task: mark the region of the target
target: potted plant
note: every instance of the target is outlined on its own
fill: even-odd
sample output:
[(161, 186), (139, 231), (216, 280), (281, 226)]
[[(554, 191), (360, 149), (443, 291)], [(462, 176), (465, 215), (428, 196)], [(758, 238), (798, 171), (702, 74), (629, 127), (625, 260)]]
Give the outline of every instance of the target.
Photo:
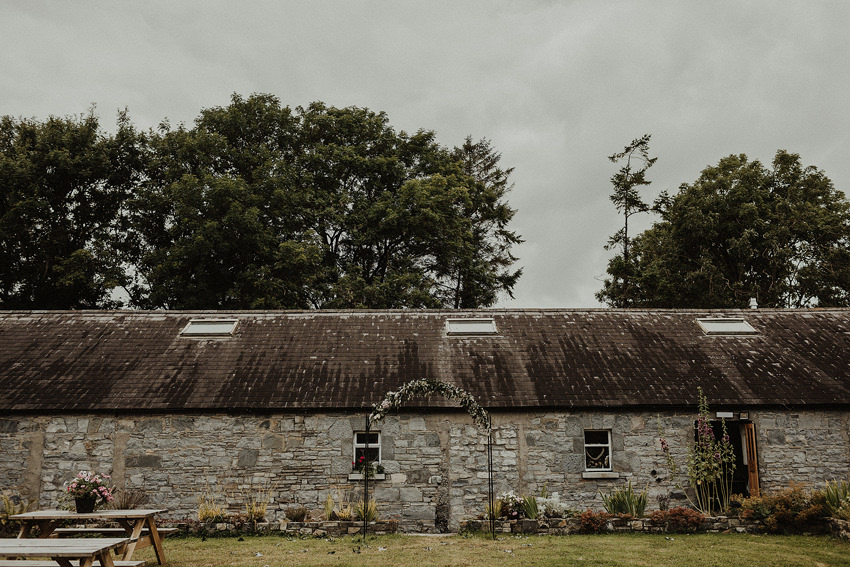
[(88, 471), (80, 471), (74, 479), (65, 483), (65, 490), (69, 497), (74, 498), (76, 513), (92, 513), (98, 504), (108, 503), (113, 501), (113, 489), (108, 486), (107, 482), (111, 477), (106, 474), (99, 474)]
[(381, 463), (369, 462), (367, 466), (365, 457), (361, 455), (357, 460), (352, 462), (352, 473), (365, 476), (371, 479), (379, 479), (384, 478), (385, 469)]

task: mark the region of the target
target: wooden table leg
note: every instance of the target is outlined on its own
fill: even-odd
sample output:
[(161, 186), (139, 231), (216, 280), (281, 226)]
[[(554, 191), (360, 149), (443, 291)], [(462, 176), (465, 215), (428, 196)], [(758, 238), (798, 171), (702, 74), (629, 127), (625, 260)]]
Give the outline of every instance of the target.
[(126, 561), (130, 560), (140, 538), (145, 522), (144, 518), (140, 518), (135, 521), (131, 527), (128, 521), (118, 521), (122, 526), (126, 530), (131, 541), (123, 548), (122, 560)]
[(158, 561), (160, 565), (165, 565), (166, 561), (165, 562), (164, 550), (162, 546), (162, 541), (155, 524), (155, 520), (152, 516), (147, 519), (147, 524), (152, 544)]
[(58, 525), (58, 522), (49, 520), (43, 520), (36, 522), (22, 521), (21, 528), (17, 537), (20, 539), (25, 538), (30, 536), (33, 524), (37, 525), (39, 529), (39, 538), (45, 538), (51, 535)]
[[(114, 567), (114, 563), (111, 554), (109, 550), (106, 550), (101, 553), (97, 555), (100, 562), (101, 567)], [(81, 567), (83, 567), (81, 563)]]

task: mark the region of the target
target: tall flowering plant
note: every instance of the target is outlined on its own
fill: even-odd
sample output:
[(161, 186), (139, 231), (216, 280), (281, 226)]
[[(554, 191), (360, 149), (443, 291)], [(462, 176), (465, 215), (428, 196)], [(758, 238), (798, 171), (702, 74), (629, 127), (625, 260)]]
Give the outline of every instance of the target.
[(93, 499), (96, 504), (103, 504), (113, 502), (113, 489), (108, 486), (110, 476), (106, 474), (99, 474), (89, 471), (80, 471), (75, 478), (64, 483), (66, 493), (73, 499)]
[(735, 454), (726, 427), (725, 421), (721, 420), (722, 435), (718, 440), (709, 419), (708, 404), (702, 390), (698, 387), (699, 401), (699, 414), (694, 426), (694, 440), (688, 447), (686, 461), (688, 483), (693, 490), (693, 500), (677, 479), (681, 472), (671, 452), (668, 441), (664, 438), (659, 417), (658, 424), (660, 445), (675, 486), (684, 492), (692, 506), (708, 517), (717, 512), (723, 512), (730, 507), (732, 478), (735, 467)]

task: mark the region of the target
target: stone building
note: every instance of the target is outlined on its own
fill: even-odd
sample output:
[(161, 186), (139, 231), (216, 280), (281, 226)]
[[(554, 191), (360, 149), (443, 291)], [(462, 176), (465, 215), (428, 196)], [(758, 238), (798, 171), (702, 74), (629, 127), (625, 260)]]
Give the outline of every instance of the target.
[(238, 512), (247, 493), (272, 486), (269, 519), (282, 518), (283, 510), (299, 502), (318, 513), (328, 493), (358, 498), (363, 488), (351, 460), (367, 451), (385, 470), (373, 484), (382, 515), (400, 520), (402, 529), (428, 531), (455, 529), (461, 520), (483, 513), (487, 498), (487, 436), (455, 402), (437, 397), (413, 400), (365, 433), (366, 415), (373, 404), (411, 380), (428, 378), (450, 383), (470, 393), (492, 416), (495, 489), (521, 493), (557, 492), (572, 509), (601, 508), (600, 493), (631, 480), (637, 489), (649, 485), (651, 508), (656, 494), (676, 494), (658, 444), (659, 426), (681, 462), (693, 433), (698, 387), (705, 392), (714, 418), (725, 420), (737, 453), (736, 492), (782, 488), (792, 481), (813, 485), (850, 476), (850, 310), (723, 311), (563, 310), (201, 312), (0, 312), (0, 489), (14, 490), (46, 507), (56, 506), (63, 483), (81, 469), (109, 472), (118, 488), (145, 491), (153, 504), (169, 509), (171, 518), (195, 517), (199, 493), (218, 488), (232, 512)]

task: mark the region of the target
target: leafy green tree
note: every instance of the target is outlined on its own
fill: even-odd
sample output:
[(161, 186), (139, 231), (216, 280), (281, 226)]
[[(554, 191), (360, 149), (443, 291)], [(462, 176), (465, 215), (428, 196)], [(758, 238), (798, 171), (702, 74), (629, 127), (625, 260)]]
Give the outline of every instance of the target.
[(609, 196), (616, 208), (624, 217), (624, 226), (611, 237), (605, 247), (609, 250), (619, 247), (622, 253), (609, 263), (608, 272), (610, 279), (605, 281), (605, 290), (618, 288), (616, 292), (605, 295), (604, 291), (596, 295), (598, 299), (608, 301), (612, 307), (628, 307), (632, 304), (631, 281), (634, 275), (634, 264), (630, 254), (629, 220), (633, 215), (649, 211), (651, 207), (640, 197), (639, 188), (652, 183), (646, 178), (647, 171), (658, 159), (649, 157), (649, 143), (652, 135), (646, 134), (632, 141), (623, 151), (609, 156), (609, 160), (614, 163), (625, 162), (622, 166), (612, 177), (613, 193)]
[[(779, 150), (769, 168), (742, 155), (731, 155), (704, 170), (694, 183), (681, 185), (679, 193), (660, 205), (661, 220), (632, 241), (632, 258), (635, 268), (632, 296), (632, 305), (650, 307), (702, 308), (746, 308), (751, 297), (764, 307), (850, 306), (850, 205), (842, 192), (837, 190), (823, 172), (812, 166), (804, 167), (798, 155)], [(598, 297), (612, 305), (621, 300), (620, 290), (607, 282)]]
[(149, 158), (148, 176), (131, 205), (131, 227), (125, 244), (134, 277), (128, 289), (133, 305), (146, 308), (213, 309), (306, 308), (310, 305), (306, 287), (314, 278), (322, 254), (318, 247), (301, 233), (300, 211), (293, 207), (291, 162), (285, 158), (293, 151), (296, 119), (270, 95), (256, 95), (246, 100), (234, 95), (231, 106), (204, 110), (191, 130), (182, 126), (172, 130), (166, 122), (148, 136)]
[[(136, 279), (130, 289), (134, 304), (147, 307), (194, 308), (372, 308), (481, 306), (493, 304), (499, 291), (510, 292), (516, 280), (502, 273), (513, 261), (509, 244), (520, 241), (504, 228), (513, 213), (501, 200), (507, 189), (491, 188), (464, 172), (457, 158), (434, 141), (434, 133), (423, 130), (411, 135), (393, 130), (385, 114), (354, 107), (339, 109), (317, 103), (291, 110), (271, 95), (233, 96), (230, 106), (203, 110), (192, 129), (167, 126), (150, 134), (151, 162), (148, 179), (133, 204), (133, 229), (127, 248), (134, 261)], [(481, 255), (493, 261), (473, 263), (464, 259), (473, 249), (501, 239), (499, 253), (481, 248)], [(457, 290), (458, 273), (468, 282), (483, 282), (476, 291), (471, 284), (462, 301), (445, 289)]]
[(511, 253), (511, 247), (524, 241), (517, 234), (507, 228), (516, 211), (503, 200), (514, 185), (508, 180), (514, 168), (502, 169), (499, 165), (501, 155), (486, 138), (476, 142), (468, 135), (462, 146), (454, 148), (453, 157), (460, 162), (463, 173), (479, 184), (470, 195), (472, 199), (463, 215), (470, 219), (468, 228), (471, 232), (471, 238), (460, 240), (465, 245), (453, 255), (454, 265), (448, 267), (444, 287), (447, 293), (444, 303), (454, 308), (472, 308), (496, 303), (500, 290), (510, 292), (522, 274), (522, 269), (510, 270), (516, 259)]
[(128, 193), (139, 178), (141, 166), (138, 138), (125, 113), (119, 113), (117, 134), (110, 136), (101, 131), (93, 111), (86, 115), (66, 118), (51, 118), (43, 122), (6, 116), (0, 119), (0, 309), (74, 309), (118, 306), (119, 302), (111, 297), (112, 290), (125, 280), (119, 255), (114, 246), (120, 226), (122, 208)]

